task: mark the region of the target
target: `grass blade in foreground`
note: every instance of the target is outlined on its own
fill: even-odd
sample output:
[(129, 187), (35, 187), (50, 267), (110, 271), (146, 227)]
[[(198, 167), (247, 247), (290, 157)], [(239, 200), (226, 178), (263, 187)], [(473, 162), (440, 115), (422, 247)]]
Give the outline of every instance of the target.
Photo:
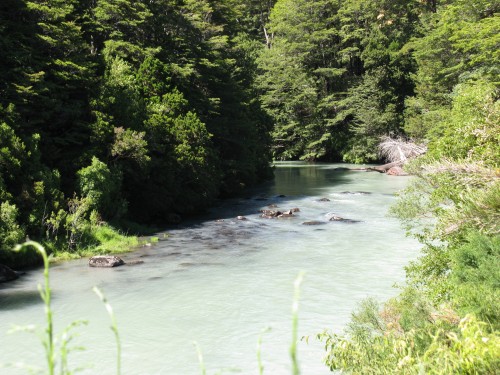
[(262, 339), (263, 334), (269, 332), (271, 329), (269, 326), (261, 331), (261, 333), (259, 336), (257, 344), (257, 357), (258, 363), (259, 375), (263, 375), (264, 371), (264, 367), (262, 361), (261, 353)]
[(118, 330), (115, 316), (112, 307), (109, 303), (104, 295), (97, 286), (93, 286), (93, 290), (104, 304), (107, 311), (111, 319), (111, 329), (114, 333), (117, 347), (117, 375), (121, 375), (121, 346), (119, 334)]
[(292, 362), (292, 375), (300, 375), (300, 370), (298, 362), (297, 354), (298, 326), (298, 313), (300, 294), (300, 287), (302, 283), (304, 276), (304, 272), (300, 272), (294, 283), (294, 297), (292, 309), (292, 343), (290, 347), (290, 354)]
[(38, 289), (41, 297), (44, 302), (46, 319), (47, 326), (45, 330), (46, 336), (42, 339), (46, 354), (48, 374), (53, 375), (55, 374), (55, 364), (56, 362), (55, 357), (54, 344), (53, 321), (51, 306), (51, 292), (49, 280), (49, 258), (43, 246), (36, 242), (32, 241), (28, 241), (23, 244), (16, 247), (15, 250), (18, 251), (25, 247), (33, 246), (41, 255), (44, 263), (44, 286), (38, 284)]
[(206, 375), (206, 368), (204, 362), (203, 355), (200, 347), (198, 343), (196, 341), (192, 343), (195, 346), (197, 353), (199, 363), (200, 367), (201, 375)]

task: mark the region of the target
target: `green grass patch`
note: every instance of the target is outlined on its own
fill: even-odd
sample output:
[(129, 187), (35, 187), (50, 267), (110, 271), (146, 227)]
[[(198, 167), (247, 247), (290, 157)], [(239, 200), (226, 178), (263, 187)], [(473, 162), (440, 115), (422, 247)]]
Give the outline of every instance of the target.
[(55, 248), (49, 245), (54, 261), (59, 261), (70, 260), (97, 255), (108, 254), (115, 254), (128, 252), (141, 245), (138, 237), (125, 235), (118, 230), (108, 225), (103, 225), (99, 226), (94, 226), (88, 235), (90, 239), (86, 241), (87, 245), (83, 248), (79, 248), (73, 251), (63, 250)]

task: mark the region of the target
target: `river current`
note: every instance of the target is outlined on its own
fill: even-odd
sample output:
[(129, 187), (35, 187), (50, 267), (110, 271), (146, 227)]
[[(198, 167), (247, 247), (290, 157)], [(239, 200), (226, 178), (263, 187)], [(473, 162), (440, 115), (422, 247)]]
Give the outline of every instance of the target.
[[(82, 368), (81, 374), (116, 374), (116, 348), (105, 308), (91, 288), (97, 285), (107, 297), (115, 312), (122, 344), (122, 373), (130, 375), (188, 375), (201, 373), (194, 341), (200, 347), (208, 374), (259, 374), (256, 347), (259, 335), (269, 326), (271, 331), (262, 334), (261, 353), (265, 375), (289, 375), (291, 367), (288, 351), (291, 341), (291, 308), (293, 300), (293, 283), (299, 272), (305, 271), (299, 307), (299, 337), (309, 337), (298, 344), (298, 355), (303, 375), (321, 375), (331, 373), (322, 363), (323, 345), (314, 337), (325, 329), (340, 332), (361, 300), (369, 296), (384, 300), (398, 293), (393, 285), (404, 281), (404, 266), (418, 255), (419, 243), (406, 237), (397, 220), (387, 216), (388, 207), (396, 201), (395, 193), (405, 187), (409, 178), (388, 176), (374, 172), (346, 171), (346, 165), (332, 164), (276, 163), (275, 180), (248, 192), (246, 197), (221, 202), (205, 216), (158, 234), (158, 244), (121, 256), (125, 261), (140, 260), (145, 263), (109, 269), (88, 268), (86, 259), (58, 264), (51, 268), (55, 330), (60, 333), (71, 321), (85, 319), (89, 324), (76, 328), (72, 345), (85, 348), (69, 353), (70, 368)], [(29, 373), (22, 364), (44, 368), (43, 347), (35, 334), (24, 332), (7, 333), (15, 325), (36, 325), (40, 331), (44, 325), (43, 305), (38, 296), (37, 286), (42, 280), (42, 270), (34, 270), (13, 283), (0, 286), (0, 367), (0, 374), (13, 375)], [(296, 207), (300, 209), (292, 218), (261, 218), (259, 211), (275, 204), (274, 210), (285, 210)], [(328, 221), (332, 215), (360, 222)], [(302, 225), (309, 221), (318, 221), (317, 225)], [(236, 220), (237, 215), (245, 216), (248, 220)]]

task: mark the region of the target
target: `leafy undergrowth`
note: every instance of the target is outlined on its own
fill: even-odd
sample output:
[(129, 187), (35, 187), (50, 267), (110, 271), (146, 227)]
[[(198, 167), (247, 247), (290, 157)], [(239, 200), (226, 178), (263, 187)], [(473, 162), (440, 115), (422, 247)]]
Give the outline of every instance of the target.
[(93, 244), (86, 247), (73, 251), (52, 249), (51, 248), (54, 260), (58, 261), (76, 259), (83, 257), (87, 257), (95, 255), (108, 254), (115, 254), (128, 252), (141, 245), (145, 244), (147, 242), (142, 241), (141, 242), (137, 236), (129, 236), (122, 234), (115, 229), (109, 226), (100, 226), (92, 232), (92, 240)]

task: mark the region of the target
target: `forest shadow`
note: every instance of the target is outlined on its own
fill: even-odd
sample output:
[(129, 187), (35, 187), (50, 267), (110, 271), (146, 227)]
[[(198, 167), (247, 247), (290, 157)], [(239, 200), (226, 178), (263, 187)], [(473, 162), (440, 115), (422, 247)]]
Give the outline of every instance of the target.
[(15, 310), (24, 308), (28, 305), (42, 304), (39, 292), (36, 290), (27, 290), (5, 289), (0, 289), (0, 310), (6, 311), (11, 310)]

